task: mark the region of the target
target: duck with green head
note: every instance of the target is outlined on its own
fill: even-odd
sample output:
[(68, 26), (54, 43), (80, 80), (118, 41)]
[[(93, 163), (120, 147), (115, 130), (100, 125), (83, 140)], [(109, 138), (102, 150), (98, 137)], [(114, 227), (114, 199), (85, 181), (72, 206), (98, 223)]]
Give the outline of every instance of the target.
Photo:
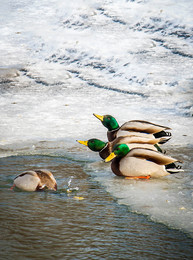
[(105, 159), (105, 163), (106, 162), (112, 161), (111, 168), (114, 174), (118, 176), (122, 176), (133, 179), (147, 178), (154, 177), (156, 178), (183, 171), (179, 166), (175, 164), (178, 160), (171, 157), (150, 149), (136, 148), (130, 149), (127, 144), (118, 144), (113, 147), (113, 152)]
[(76, 141), (86, 146), (91, 150), (95, 152), (99, 152), (99, 156), (103, 159), (104, 159), (111, 153), (107, 152), (109, 151), (108, 146), (108, 142), (105, 142), (95, 138), (90, 139), (85, 141), (79, 140)]
[(164, 131), (166, 130), (172, 130), (168, 127), (164, 126), (155, 124), (147, 121), (137, 120), (132, 120), (125, 123), (121, 126), (120, 127), (117, 121), (113, 116), (109, 115), (105, 115), (101, 116), (96, 114), (92, 114), (101, 121), (104, 126), (108, 129), (107, 134), (108, 139), (109, 141), (113, 141), (116, 137), (127, 135), (133, 135), (150, 138), (150, 139), (163, 137), (162, 138), (162, 142), (160, 143), (164, 143), (167, 142), (171, 137), (171, 133), (169, 132)]
[(143, 137), (133, 136), (122, 136), (117, 138), (111, 142), (105, 142), (95, 138), (90, 139), (86, 141), (77, 140), (77, 142), (86, 146), (91, 150), (95, 152), (99, 152), (99, 156), (103, 159), (107, 158), (110, 154), (112, 151), (113, 147), (117, 144), (124, 143), (129, 144), (130, 148), (130, 149), (138, 147), (151, 149), (156, 151), (159, 150), (160, 152), (161, 148), (156, 144), (159, 143), (161, 140), (161, 138), (155, 139), (151, 139)]

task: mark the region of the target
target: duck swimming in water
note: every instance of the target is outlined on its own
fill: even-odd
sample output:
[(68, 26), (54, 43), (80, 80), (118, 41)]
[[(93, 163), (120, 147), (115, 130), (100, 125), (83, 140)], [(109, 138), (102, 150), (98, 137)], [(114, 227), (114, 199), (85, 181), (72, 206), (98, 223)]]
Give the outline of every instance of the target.
[(148, 148), (157, 151), (157, 150), (161, 151), (161, 149), (158, 145), (159, 142), (161, 142), (162, 138), (152, 139), (147, 138), (143, 137), (135, 136), (122, 136), (115, 139), (111, 142), (105, 142), (95, 138), (90, 139), (86, 141), (77, 140), (77, 142), (86, 146), (91, 150), (95, 152), (99, 152), (99, 156), (103, 159), (107, 158), (110, 154), (111, 153), (113, 148), (116, 144), (125, 143), (129, 145), (130, 149), (138, 147), (144, 148)]
[(164, 126), (155, 124), (150, 122), (139, 120), (132, 120), (125, 123), (121, 126), (120, 127), (117, 121), (113, 116), (109, 115), (105, 115), (101, 116), (96, 114), (92, 114), (101, 121), (104, 126), (108, 129), (107, 134), (108, 140), (111, 141), (120, 136), (128, 135), (134, 135), (148, 138), (152, 139), (154, 138), (158, 138), (162, 137), (162, 143), (164, 143), (168, 141), (171, 137), (171, 133), (169, 132), (164, 131), (167, 130), (171, 130), (171, 128)]
[(154, 151), (150, 149), (138, 148), (134, 148), (130, 150), (129, 146), (126, 144), (118, 144), (114, 146), (113, 151), (105, 160), (106, 163), (112, 160), (111, 167), (112, 170), (115, 175), (127, 177), (129, 179), (135, 179), (155, 177), (156, 178), (169, 175), (173, 173), (177, 173), (183, 171), (180, 166), (176, 165), (175, 163), (180, 161), (173, 158), (165, 155), (159, 152)]
[(50, 190), (57, 190), (57, 184), (55, 179), (53, 175), (50, 171), (46, 170), (33, 170), (35, 171), (30, 170), (22, 173), (17, 176), (16, 177), (14, 180), (14, 184), (12, 188), (16, 187), (22, 190), (29, 191), (35, 191), (42, 190), (46, 188)]

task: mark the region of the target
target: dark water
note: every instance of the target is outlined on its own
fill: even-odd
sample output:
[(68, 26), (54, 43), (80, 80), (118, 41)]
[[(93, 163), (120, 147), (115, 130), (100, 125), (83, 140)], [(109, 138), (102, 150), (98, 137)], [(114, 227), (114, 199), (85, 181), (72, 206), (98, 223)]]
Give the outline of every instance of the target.
[[(1, 259), (193, 259), (193, 240), (183, 233), (179, 231), (170, 229), (163, 225), (155, 223), (149, 220), (144, 216), (131, 213), (126, 206), (119, 205), (116, 200), (106, 192), (104, 188), (89, 175), (83, 171), (84, 162), (70, 161), (65, 158), (42, 156), (13, 156), (0, 159), (0, 169), (1, 187), (0, 191), (1, 209), (0, 213), (1, 225), (0, 231), (1, 237)], [(46, 168), (52, 171), (57, 180), (59, 188), (58, 192), (25, 192), (17, 190), (11, 191), (10, 189), (13, 179), (18, 173), (28, 169), (36, 169), (38, 168)], [(66, 190), (71, 175), (71, 188), (79, 187), (79, 190), (69, 193)], [(84, 197), (81, 201), (80, 197)]]

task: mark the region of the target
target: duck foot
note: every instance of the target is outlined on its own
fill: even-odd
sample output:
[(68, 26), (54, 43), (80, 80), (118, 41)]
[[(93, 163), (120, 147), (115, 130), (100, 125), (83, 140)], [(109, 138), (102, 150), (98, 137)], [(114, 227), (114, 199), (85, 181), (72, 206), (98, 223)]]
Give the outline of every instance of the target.
[(13, 186), (9, 189), (13, 190), (16, 185), (14, 183)]
[(124, 178), (126, 179), (149, 179), (152, 177), (149, 175), (145, 176), (130, 176)]

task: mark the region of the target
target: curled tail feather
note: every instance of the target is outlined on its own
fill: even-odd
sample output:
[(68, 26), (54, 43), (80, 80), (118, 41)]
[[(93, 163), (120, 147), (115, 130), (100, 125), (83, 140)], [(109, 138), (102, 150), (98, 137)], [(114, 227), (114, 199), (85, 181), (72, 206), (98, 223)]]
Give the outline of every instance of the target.
[(181, 172), (185, 171), (183, 170), (181, 165), (178, 165), (174, 163), (172, 163), (165, 166), (165, 167), (168, 172), (172, 174), (180, 172)]
[(164, 131), (160, 131), (160, 132), (154, 134), (155, 138), (168, 137), (166, 138), (170, 137), (171, 139), (172, 134), (169, 132)]

